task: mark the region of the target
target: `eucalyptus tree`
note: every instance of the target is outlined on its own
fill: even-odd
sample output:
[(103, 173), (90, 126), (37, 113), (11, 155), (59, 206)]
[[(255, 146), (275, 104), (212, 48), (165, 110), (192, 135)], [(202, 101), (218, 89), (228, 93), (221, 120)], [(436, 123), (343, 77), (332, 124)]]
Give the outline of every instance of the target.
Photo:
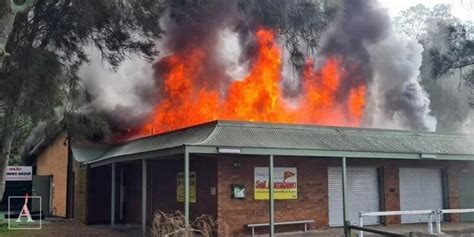
[[(2, 31), (0, 45), (2, 52), (7, 52), (11, 55), (4, 60), (2, 69), (0, 73), (0, 133), (1, 150), (0, 155), (0, 198), (4, 194), (5, 172), (11, 152), (12, 143), (23, 121), (34, 124), (41, 120), (47, 120), (55, 116), (55, 108), (64, 105), (64, 99), (68, 96), (73, 96), (79, 85), (79, 79), (76, 73), (80, 66), (88, 61), (84, 45), (93, 45), (98, 48), (102, 58), (115, 68), (125, 59), (132, 57), (143, 57), (150, 60), (158, 53), (155, 49), (154, 42), (164, 33), (159, 21), (169, 4), (167, 1), (144, 0), (35, 0), (34, 5), (24, 11), (7, 11), (3, 8), (1, 18)], [(11, 6), (11, 0), (1, 0), (2, 6)], [(67, 118), (73, 107), (63, 112)]]

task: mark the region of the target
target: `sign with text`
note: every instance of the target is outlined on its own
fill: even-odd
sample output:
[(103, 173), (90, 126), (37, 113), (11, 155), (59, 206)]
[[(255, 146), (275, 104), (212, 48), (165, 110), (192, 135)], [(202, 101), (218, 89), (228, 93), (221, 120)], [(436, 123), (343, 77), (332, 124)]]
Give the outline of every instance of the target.
[[(185, 176), (183, 172), (179, 172), (177, 175), (177, 202), (184, 202), (185, 198), (185, 181), (184, 176)], [(190, 172), (189, 175), (189, 202), (191, 203), (195, 203), (196, 201), (196, 172)]]
[[(283, 200), (293, 199), (297, 199), (297, 171), (296, 167), (274, 167), (274, 199)], [(255, 167), (254, 188), (254, 196), (255, 200), (269, 200), (269, 167)]]
[(6, 181), (31, 181), (32, 179), (32, 167), (30, 166), (8, 166), (7, 171), (6, 177)]

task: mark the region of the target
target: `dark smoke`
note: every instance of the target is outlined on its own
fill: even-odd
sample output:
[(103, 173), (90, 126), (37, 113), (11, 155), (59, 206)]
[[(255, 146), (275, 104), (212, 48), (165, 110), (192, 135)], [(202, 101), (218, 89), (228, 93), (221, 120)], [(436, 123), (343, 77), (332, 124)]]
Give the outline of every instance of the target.
[[(219, 48), (218, 45), (221, 32), (227, 28), (234, 32), (240, 31), (241, 42), (247, 42), (248, 30), (242, 22), (243, 20), (238, 12), (237, 1), (212, 0), (198, 9), (194, 9), (194, 4), (184, 3), (180, 10), (185, 12), (186, 16), (175, 16), (172, 9), (171, 16), (175, 18), (174, 21), (170, 21), (167, 27), (166, 37), (163, 45), (166, 50), (172, 53), (177, 53), (182, 56), (186, 56), (186, 54), (191, 54), (193, 49), (200, 49), (204, 55), (201, 62), (202, 69), (198, 74), (193, 77), (195, 85), (202, 87), (206, 86), (213, 89), (226, 87), (232, 79), (226, 72), (227, 67), (226, 63), (217, 56)], [(159, 60), (155, 66), (158, 80), (162, 79), (160, 77), (162, 66)], [(159, 80), (157, 84), (163, 84)]]
[[(104, 75), (103, 70), (90, 70), (86, 73), (88, 89), (94, 97), (93, 104), (98, 110), (105, 111), (115, 117), (120, 123), (129, 125), (140, 124), (149, 114), (160, 97), (159, 93), (163, 74), (167, 69), (165, 58), (171, 54), (187, 57), (193, 49), (200, 48), (205, 55), (201, 62), (202, 68), (193, 78), (199, 87), (224, 88), (234, 79), (243, 77), (246, 67), (251, 64), (255, 54), (254, 30), (260, 24), (254, 19), (243, 18), (236, 1), (211, 0), (197, 9), (191, 4), (170, 9), (170, 18), (164, 19), (166, 33), (165, 38), (159, 41), (160, 59), (153, 65), (135, 61), (125, 63), (125, 69), (118, 72), (120, 82), (104, 81), (104, 78), (118, 77), (115, 75)], [(423, 48), (416, 42), (395, 34), (392, 29), (389, 17), (374, 0), (347, 0), (336, 21), (333, 22), (323, 42), (321, 50), (316, 55), (323, 58), (333, 57), (341, 61), (345, 69), (337, 97), (346, 102), (350, 90), (363, 85), (367, 85), (367, 103), (365, 111), (364, 126), (375, 127), (434, 130), (436, 119), (430, 115), (429, 100), (419, 82), (419, 70)], [(301, 80), (285, 81), (281, 83), (286, 97), (297, 97), (301, 92)], [(282, 47), (284, 51), (284, 65), (292, 65), (289, 52)], [(220, 46), (223, 37), (237, 43), (231, 46)], [(293, 68), (284, 67), (283, 78), (291, 77)], [(176, 1), (175, 4), (187, 4), (188, 1)], [(239, 76), (233, 76), (236, 72)]]
[(396, 35), (392, 29), (389, 16), (378, 5), (374, 0), (346, 0), (343, 10), (327, 37), (322, 52), (327, 57), (335, 57), (341, 59), (347, 74), (342, 78), (343, 84), (339, 91), (339, 98), (347, 98), (350, 89), (362, 85), (368, 85), (368, 104), (366, 109), (365, 120), (366, 126), (373, 127), (390, 127), (420, 130), (435, 130), (436, 120), (430, 115), (429, 100), (419, 82), (419, 68), (421, 64), (421, 58), (422, 48), (418, 43)]
[[(322, 53), (327, 56), (340, 57), (347, 68), (351, 70), (351, 75), (354, 79), (346, 81), (356, 85), (365, 84), (372, 79), (372, 69), (370, 63), (371, 59), (367, 46), (378, 42), (387, 36), (391, 29), (389, 18), (380, 9), (376, 8), (375, 2), (371, 0), (347, 0), (342, 11), (339, 19), (329, 34), (322, 49)], [(354, 85), (348, 85), (349, 88)], [(353, 70), (351, 67), (355, 67)], [(361, 77), (355, 77), (356, 75)]]

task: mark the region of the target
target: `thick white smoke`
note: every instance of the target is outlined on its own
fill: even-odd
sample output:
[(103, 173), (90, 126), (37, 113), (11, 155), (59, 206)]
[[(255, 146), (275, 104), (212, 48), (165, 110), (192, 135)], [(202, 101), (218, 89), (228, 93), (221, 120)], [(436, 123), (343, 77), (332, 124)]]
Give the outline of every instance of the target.
[(218, 41), (216, 47), (216, 57), (220, 60), (222, 65), (226, 68), (225, 70), (226, 74), (234, 80), (239, 80), (243, 79), (248, 72), (249, 68), (249, 61), (239, 62), (242, 55), (242, 50), (241, 46), (239, 42), (239, 36), (238, 32), (233, 31), (229, 28), (225, 28), (218, 33)]
[(116, 71), (110, 70), (107, 64), (101, 61), (97, 51), (92, 48), (89, 51), (89, 56), (90, 62), (82, 67), (79, 72), (79, 75), (84, 82), (87, 92), (92, 99), (91, 104), (93, 109), (107, 113), (116, 124), (124, 127), (135, 126), (139, 125), (153, 109), (153, 106), (156, 101), (156, 95), (153, 74), (152, 63), (140, 58), (127, 60), (122, 63)]
[(430, 101), (426, 93), (420, 85), (420, 68), (422, 61), (422, 57), (423, 47), (417, 42), (402, 35), (395, 35), (392, 31), (389, 36), (383, 40), (369, 47), (369, 50), (373, 72), (373, 80), (369, 88), (369, 92), (367, 114), (372, 117), (369, 126), (374, 127), (405, 128), (415, 128), (424, 129), (432, 131), (436, 130), (436, 118), (430, 115)]

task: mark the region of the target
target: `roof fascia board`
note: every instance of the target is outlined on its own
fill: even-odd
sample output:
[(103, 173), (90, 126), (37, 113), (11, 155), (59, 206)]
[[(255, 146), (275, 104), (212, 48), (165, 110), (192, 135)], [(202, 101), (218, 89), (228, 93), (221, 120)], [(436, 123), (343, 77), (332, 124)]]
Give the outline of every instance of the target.
[[(419, 153), (368, 152), (352, 151), (315, 150), (309, 149), (296, 149), (274, 148), (262, 148), (240, 147), (235, 147), (240, 149), (240, 155), (264, 155), (291, 156), (322, 157), (338, 157), (355, 158), (378, 159), (400, 159), (423, 160), (459, 160), (474, 161), (474, 156), (470, 155), (460, 155), (438, 154), (435, 159), (425, 159), (421, 158)], [(119, 162), (132, 161), (134, 160), (158, 158), (164, 156), (184, 154), (186, 148), (187, 153), (196, 154), (218, 154), (218, 147), (186, 144), (187, 145), (167, 149), (116, 157), (103, 160), (98, 160), (85, 163), (91, 165), (91, 167), (96, 167)]]
[[(261, 148), (239, 147), (235, 147), (240, 149), (240, 155), (267, 155), (296, 156), (328, 157), (337, 157), (360, 158), (368, 158), (391, 159), (420, 159), (420, 155), (417, 153), (395, 153), (373, 152), (338, 151), (324, 150), (300, 149), (271, 148)], [(215, 154), (219, 154), (217, 147), (213, 146), (191, 145), (186, 145), (187, 149), (189, 153), (198, 153)]]
[(170, 148), (166, 149), (153, 151), (134, 154), (121, 156), (119, 157), (114, 157), (106, 159), (101, 160), (97, 160), (85, 163), (86, 164), (88, 164), (93, 168), (110, 164), (115, 163), (131, 161), (145, 159), (150, 159), (179, 154), (183, 154), (185, 149), (183, 145), (178, 147)]
[[(301, 156), (324, 157), (337, 157), (358, 158), (381, 159), (402, 159), (425, 160), (431, 160), (429, 159), (421, 158), (420, 153), (408, 153), (386, 152), (373, 152), (351, 151), (318, 150), (308, 149), (296, 149), (274, 148), (262, 148), (240, 147), (234, 147), (241, 149), (239, 154), (244, 155), (270, 155), (268, 154), (286, 156)], [(219, 154), (218, 151), (218, 147), (213, 146), (193, 145), (186, 145), (189, 153)], [(474, 161), (474, 155), (437, 154), (435, 160), (470, 160)]]
[(474, 161), (474, 155), (460, 155), (442, 154), (438, 154), (435, 160), (451, 160), (468, 161)]

